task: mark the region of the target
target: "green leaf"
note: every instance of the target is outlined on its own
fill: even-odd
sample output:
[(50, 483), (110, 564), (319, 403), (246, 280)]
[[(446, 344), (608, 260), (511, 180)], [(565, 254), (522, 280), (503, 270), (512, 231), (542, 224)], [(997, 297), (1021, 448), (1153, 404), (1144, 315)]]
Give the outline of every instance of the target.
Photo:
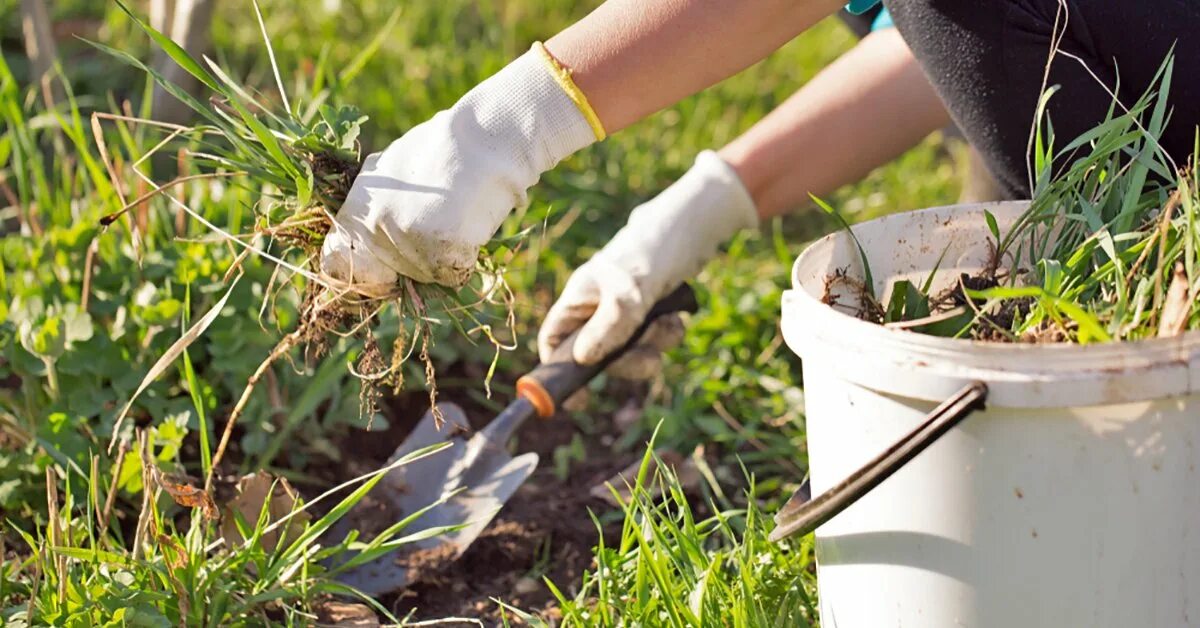
[(1112, 338), (1099, 322), (1096, 317), (1075, 303), (1064, 299), (1054, 299), (1053, 303), (1056, 308), (1069, 317), (1079, 326), (1078, 339), (1081, 344), (1086, 344), (1093, 341), (1104, 342), (1110, 342)]
[(302, 394), (290, 404), (290, 409), (278, 431), (263, 450), (257, 466), (263, 468), (269, 467), (280, 450), (286, 446), (294, 431), (306, 420), (310, 420), (320, 404), (336, 394), (345, 375), (344, 352), (335, 354), (324, 360), (313, 376), (307, 380)]
[(958, 337), (970, 328), (975, 320), (975, 314), (968, 309), (961, 314), (945, 319), (929, 323), (925, 325), (912, 328), (912, 331), (928, 335), (951, 338)]
[(927, 317), (931, 315), (931, 309), (928, 294), (928, 287), (919, 290), (910, 282), (905, 281), (905, 287), (906, 291), (904, 320), (916, 320)]
[(1002, 299), (1013, 299), (1033, 297), (1041, 297), (1045, 295), (1044, 291), (1040, 288), (1035, 286), (1013, 287), (1003, 286), (979, 290), (974, 290), (968, 289), (964, 291), (969, 298), (979, 300)]
[(947, 242), (947, 245), (943, 249), (938, 259), (930, 271), (920, 289), (919, 292), (925, 295), (928, 295), (938, 272), (953, 242)]
[(213, 112), (208, 105), (198, 100), (181, 87), (168, 80), (160, 73), (148, 66), (140, 60), (125, 52), (94, 41), (85, 40), (90, 45), (140, 70), (148, 75), (169, 94), (182, 102), (203, 118), (208, 121), (221, 131), (221, 135), (235, 146), (240, 154), (258, 156), (258, 152), (254, 150), (253, 146), (241, 138), (240, 130), (231, 124), (229, 120)]
[(266, 150), (277, 165), (294, 178), (300, 175), (295, 163), (286, 154), (274, 133), (263, 124), (249, 109), (243, 99), (256, 105), (239, 85), (234, 81), (216, 64), (212, 62), (211, 67), (218, 78), (229, 86), (229, 90), (224, 92), (227, 97), (227, 101), (235, 110), (259, 142)]
[[(185, 380), (197, 416), (200, 445), (200, 449), (202, 468), (205, 478), (210, 474), (212, 454), (206, 412), (206, 400), (187, 348), (184, 348), (182, 355), (182, 367)], [(190, 322), (191, 292), (191, 283), (185, 287), (185, 306), (183, 310), (182, 325), (185, 334)]]
[(319, 519), (309, 525), (301, 535), (290, 544), (284, 553), (288, 555), (296, 555), (301, 552), (347, 513), (355, 505), (363, 499), (386, 474), (387, 470), (403, 465), (420, 458), (438, 453), (451, 446), (451, 442), (445, 441), (418, 450), (408, 454), (399, 460), (373, 474), (357, 488), (343, 499), (327, 513)]
[(810, 193), (809, 196), (819, 207), (838, 221), (843, 229), (848, 233), (858, 250), (864, 270), (864, 282), (867, 293), (874, 299), (874, 282), (869, 261), (865, 252), (859, 241), (853, 231), (849, 222), (838, 212), (828, 204), (814, 195)]
[(180, 354), (202, 334), (216, 319), (220, 314), (229, 298), (233, 293), (240, 279), (240, 275), (235, 277), (225, 295), (200, 319), (177, 340), (168, 349), (151, 367), (116, 419), (111, 446), (115, 444), (120, 435), (119, 428), (139, 395), (178, 358)]
[(96, 549), (90, 549), (73, 547), (55, 546), (52, 549), (54, 553), (81, 561), (88, 562), (96, 561), (107, 564), (111, 566), (124, 567), (131, 565), (130, 560), (125, 556), (114, 552)]
[(67, 346), (66, 329), (65, 323), (59, 316), (50, 315), (38, 321), (27, 321), (18, 329), (22, 346), (28, 351), (36, 356), (53, 359), (61, 355)]
[[(1048, 120), (1045, 116), (1046, 108), (1049, 101), (1058, 90), (1060, 86), (1056, 85), (1049, 88), (1039, 96), (1034, 118), (1036, 122), (1034, 148), (1034, 172), (1029, 174), (1040, 179), (1048, 174), (1048, 168), (1050, 163), (1053, 143), (1053, 134)], [(1043, 120), (1045, 120), (1047, 132), (1043, 135)]]
[(307, 207), (312, 199), (315, 184), (313, 172), (309, 164), (305, 163), (302, 165), (303, 173), (294, 177), (297, 190), (297, 204), (301, 207)]
[(893, 284), (892, 292), (885, 310), (884, 322), (893, 322), (905, 320), (905, 306), (908, 294), (913, 288), (911, 282), (907, 280), (901, 280)]
[(1039, 270), (1043, 280), (1042, 285), (1043, 291), (1047, 294), (1056, 296), (1060, 295), (1063, 287), (1064, 275), (1061, 263), (1053, 259), (1044, 259), (1039, 262)]
[(996, 218), (990, 211), (984, 210), (985, 219), (989, 230), (995, 240), (998, 242), (1000, 241), (1000, 232)]

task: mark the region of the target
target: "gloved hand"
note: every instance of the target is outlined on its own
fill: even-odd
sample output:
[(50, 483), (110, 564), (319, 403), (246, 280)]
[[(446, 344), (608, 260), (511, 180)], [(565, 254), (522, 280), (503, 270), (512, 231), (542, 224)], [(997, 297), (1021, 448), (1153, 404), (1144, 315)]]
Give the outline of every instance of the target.
[(322, 267), (325, 273), (363, 294), (386, 294), (394, 290), (399, 277), (456, 287), (470, 279), (480, 250), (515, 206), (526, 203), (526, 190), (563, 158), (605, 136), (603, 127), (567, 73), (539, 43), (534, 48), (468, 92), (455, 105), (414, 128), (382, 152), (368, 156), (322, 247)]
[[(654, 303), (684, 281), (695, 276), (716, 253), (720, 244), (742, 229), (758, 226), (755, 204), (734, 170), (712, 151), (700, 152), (691, 170), (655, 198), (632, 210), (627, 225), (602, 249), (572, 274), (559, 298), (549, 311), (537, 337), (541, 361), (549, 362), (557, 347), (578, 330), (570, 350), (575, 361), (591, 365), (623, 345), (642, 322)], [(677, 315), (658, 319), (635, 346), (608, 369), (612, 375), (631, 379), (647, 379), (660, 369), (662, 351), (682, 340), (682, 325)]]

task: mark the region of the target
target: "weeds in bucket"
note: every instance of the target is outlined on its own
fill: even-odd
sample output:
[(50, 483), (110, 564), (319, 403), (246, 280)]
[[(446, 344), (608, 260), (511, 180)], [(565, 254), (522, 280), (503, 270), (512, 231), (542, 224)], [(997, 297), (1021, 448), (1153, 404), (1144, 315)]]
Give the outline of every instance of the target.
[[(972, 292), (972, 299), (984, 299), (986, 305), (1020, 302), (1025, 313), (1010, 330), (1019, 337), (1088, 343), (1175, 335), (1200, 323), (1193, 315), (1197, 265), (1197, 212), (1200, 208), (1195, 167), (1196, 152), (1181, 168), (1158, 143), (1166, 127), (1173, 60), (1168, 57), (1155, 78), (1154, 87), (1120, 115), (1114, 115), (1120, 106), (1115, 100), (1106, 121), (1055, 151), (1053, 129), (1048, 119), (1038, 127), (1035, 145), (1036, 182), (1031, 205), (1000, 241), (1000, 249), (1016, 266), (1029, 267), (1031, 277), (1023, 283)], [(1059, 175), (1054, 170), (1069, 159), (1069, 166)], [(1074, 157), (1079, 151), (1091, 149), (1081, 158)]]
[(906, 281), (894, 283), (887, 305), (863, 307), (877, 323), (937, 335), (1009, 342), (1101, 342), (1171, 336), (1200, 327), (1195, 304), (1200, 274), (1200, 182), (1195, 153), (1181, 168), (1159, 144), (1167, 123), (1173, 59), (1168, 56), (1147, 92), (1128, 108), (1115, 98), (1104, 121), (1058, 149), (1046, 106), (1056, 89), (1048, 89), (1039, 100), (1032, 152), (1035, 181), (1030, 207), (1002, 234), (994, 217), (985, 211), (984, 217), (994, 240), (991, 261), (981, 273), (959, 276), (940, 292), (930, 293), (931, 281), (918, 288)]
[[(99, 114), (92, 125), (117, 193), (122, 192), (114, 161), (109, 157), (99, 125), (102, 119), (148, 125), (168, 134), (151, 151), (137, 157), (136, 165), (171, 143), (183, 143), (186, 160), (205, 171), (191, 176), (185, 172), (127, 203), (122, 193), (123, 209), (103, 218), (104, 227), (118, 222), (129, 210), (160, 194), (240, 251), (239, 261), (250, 254), (266, 257), (279, 267), (263, 302), (263, 312), (285, 290), (300, 291), (300, 317), (250, 377), (230, 415), (213, 460), (214, 468), (222, 457), (233, 428), (259, 381), (273, 365), (300, 346), (309, 361), (323, 356), (334, 338), (356, 338), (364, 347), (352, 372), (362, 383), (362, 412), (373, 414), (375, 401), (384, 389), (399, 390), (404, 384), (404, 363), (414, 355), (422, 362), (432, 408), (437, 396), (434, 367), (430, 355), (433, 326), (449, 322), (468, 335), (482, 334), (497, 350), (505, 347), (489, 325), (474, 314), (482, 303), (500, 303), (507, 311), (506, 323), (512, 325), (513, 297), (504, 281), (501, 259), (510, 253), (502, 242), (490, 251), (481, 251), (476, 275), (460, 290), (403, 279), (392, 286), (347, 284), (321, 272), (319, 261), (322, 243), (361, 166), (359, 137), (367, 118), (353, 107), (328, 105), (320, 95), (305, 102), (289, 100), (257, 3), (253, 4), (278, 91), (278, 107), (236, 80), (211, 59), (197, 60), (169, 38), (142, 21), (123, 3), (120, 8), (177, 64), (213, 93), (202, 102), (129, 53), (96, 43), (96, 47), (147, 73), (167, 92), (187, 105), (201, 122), (188, 127), (126, 117)], [(254, 208), (255, 224), (248, 233), (231, 232), (206, 220), (202, 214), (164, 191), (192, 180), (222, 178), (259, 191), (262, 199)], [(386, 347), (375, 334), (384, 311), (390, 308), (399, 325)], [(366, 46), (365, 54), (378, 46)]]

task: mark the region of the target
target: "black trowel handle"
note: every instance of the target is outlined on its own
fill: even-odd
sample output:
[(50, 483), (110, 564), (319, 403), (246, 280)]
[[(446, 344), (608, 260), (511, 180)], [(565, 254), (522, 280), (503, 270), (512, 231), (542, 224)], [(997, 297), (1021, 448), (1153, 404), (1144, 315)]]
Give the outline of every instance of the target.
[[(528, 374), (517, 381), (517, 394), (531, 402), (539, 416), (545, 418), (553, 415), (559, 404), (581, 388), (636, 344), (654, 321), (664, 315), (679, 312), (694, 313), (699, 308), (694, 290), (686, 283), (681, 285), (654, 305), (628, 342), (595, 365), (580, 365), (571, 358), (569, 351), (562, 351), (563, 355), (546, 363), (541, 364)], [(569, 347), (570, 338), (562, 344)]]

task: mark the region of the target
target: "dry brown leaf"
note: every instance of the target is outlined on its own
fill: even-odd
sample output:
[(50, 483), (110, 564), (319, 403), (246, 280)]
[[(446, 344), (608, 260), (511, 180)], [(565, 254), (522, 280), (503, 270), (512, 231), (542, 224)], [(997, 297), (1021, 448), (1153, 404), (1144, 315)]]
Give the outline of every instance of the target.
[[(268, 526), (288, 515), (302, 504), (299, 495), (285, 478), (277, 478), (266, 472), (261, 471), (242, 477), (237, 481), (234, 498), (221, 505), (223, 513), (221, 531), (227, 547), (238, 546), (246, 540), (238, 531), (235, 513), (240, 514), (246, 524), (252, 528), (258, 520), (264, 504), (268, 504)], [(303, 530), (310, 517), (308, 512), (300, 512), (279, 529), (265, 532), (261, 538), (262, 547), (269, 552), (274, 550), (280, 541), (287, 542), (297, 537)]]
[(156, 539), (163, 556), (165, 558), (168, 565), (172, 570), (180, 569), (186, 566), (188, 561), (188, 554), (186, 550), (177, 539), (169, 535), (160, 532), (156, 534)]
[(151, 470), (155, 483), (168, 493), (177, 504), (190, 508), (200, 508), (206, 519), (213, 520), (218, 518), (217, 508), (210, 496), (195, 482), (191, 478), (181, 475), (163, 472), (152, 464)]
[(1162, 310), (1158, 333), (1158, 337), (1168, 337), (1180, 335), (1186, 328), (1191, 312), (1191, 300), (1189, 296), (1189, 283), (1185, 268), (1181, 262), (1177, 262), (1174, 268), (1173, 275)]

